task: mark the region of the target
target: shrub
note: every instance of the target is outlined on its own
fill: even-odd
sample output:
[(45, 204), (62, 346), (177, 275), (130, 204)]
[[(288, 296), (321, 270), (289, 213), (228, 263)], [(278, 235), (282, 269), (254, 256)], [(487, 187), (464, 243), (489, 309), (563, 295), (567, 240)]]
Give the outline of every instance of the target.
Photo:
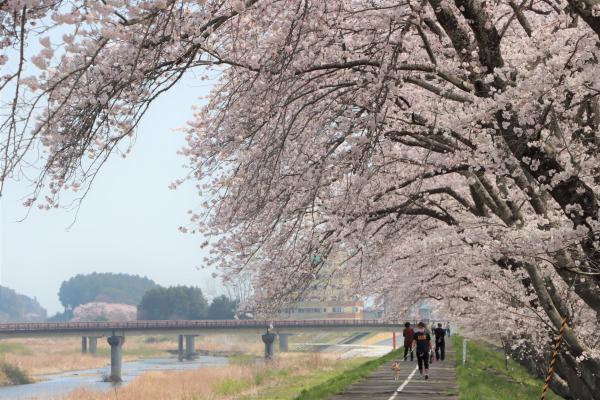
[(3, 375), (8, 384), (15, 385), (25, 384), (32, 383), (33, 381), (26, 372), (18, 366), (7, 362), (0, 359), (0, 374)]

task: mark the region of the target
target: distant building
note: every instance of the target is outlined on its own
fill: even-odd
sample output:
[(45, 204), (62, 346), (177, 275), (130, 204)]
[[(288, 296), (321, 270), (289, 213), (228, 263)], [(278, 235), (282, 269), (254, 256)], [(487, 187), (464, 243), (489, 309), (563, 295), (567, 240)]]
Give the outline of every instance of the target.
[(364, 305), (362, 300), (353, 300), (351, 301), (301, 301), (293, 304), (281, 310), (279, 317), (285, 319), (351, 319), (360, 320), (364, 319)]
[(382, 308), (365, 307), (363, 311), (363, 319), (379, 319), (383, 318), (385, 314), (385, 310)]
[(411, 306), (408, 313), (409, 319), (419, 321), (424, 321), (426, 322), (432, 319), (432, 308), (427, 300), (421, 300)]
[[(341, 265), (346, 256), (340, 254), (328, 256), (314, 281), (302, 293), (298, 300), (283, 307), (277, 314), (277, 318), (288, 319), (340, 319), (361, 320), (365, 319), (365, 300), (353, 291), (354, 282), (346, 274), (341, 274)], [(312, 258), (318, 262), (323, 261), (319, 255)]]

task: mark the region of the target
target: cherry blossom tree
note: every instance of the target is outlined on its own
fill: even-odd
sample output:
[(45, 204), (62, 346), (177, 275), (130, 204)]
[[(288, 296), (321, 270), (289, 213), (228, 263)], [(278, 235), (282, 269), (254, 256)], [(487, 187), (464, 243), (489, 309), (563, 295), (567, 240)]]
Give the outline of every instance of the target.
[(77, 306), (73, 311), (73, 317), (72, 321), (133, 321), (137, 319), (137, 307), (132, 305), (111, 303), (96, 302), (93, 302)]
[[(151, 102), (191, 70), (219, 71), (219, 83), (187, 128), (188, 146), (181, 152), (190, 162), (189, 181), (196, 181), (202, 204), (183, 229), (210, 237), (207, 264), (219, 267), (226, 280), (245, 272), (253, 277), (255, 303), (268, 309), (294, 297), (330, 268), (322, 268), (329, 258), (344, 259), (332, 269), (355, 282), (348, 290), (389, 299), (401, 310), (411, 298), (431, 297), (443, 302), (464, 322), (510, 332), (516, 348), (533, 359), (546, 353), (564, 318), (569, 322), (554, 384), (556, 391), (572, 398), (597, 398), (600, 391), (600, 344), (594, 332), (600, 329), (599, 135), (600, 117), (600, 3), (596, 0), (424, 0), (420, 1), (358, 0), (307, 1), (115, 0), (97, 1), (2, 0), (3, 60), (16, 71), (5, 75), (0, 87), (13, 93), (2, 120), (2, 181), (17, 173), (24, 157), (42, 145), (44, 166), (27, 206), (55, 207), (65, 190), (86, 188), (112, 152), (128, 152), (128, 141)], [(38, 39), (42, 50), (27, 59), (24, 44)], [(60, 44), (47, 31), (53, 28), (64, 32)]]

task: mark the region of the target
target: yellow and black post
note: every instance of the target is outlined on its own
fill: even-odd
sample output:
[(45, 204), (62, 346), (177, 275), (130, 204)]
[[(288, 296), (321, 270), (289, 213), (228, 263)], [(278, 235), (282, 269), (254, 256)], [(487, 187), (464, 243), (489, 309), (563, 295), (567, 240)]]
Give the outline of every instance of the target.
[(553, 375), (555, 366), (559, 355), (563, 337), (564, 331), (567, 325), (567, 319), (566, 315), (563, 319), (560, 329), (558, 337), (557, 337), (554, 350), (548, 371), (545, 381), (541, 397), (541, 400), (545, 400), (547, 391), (551, 382)]

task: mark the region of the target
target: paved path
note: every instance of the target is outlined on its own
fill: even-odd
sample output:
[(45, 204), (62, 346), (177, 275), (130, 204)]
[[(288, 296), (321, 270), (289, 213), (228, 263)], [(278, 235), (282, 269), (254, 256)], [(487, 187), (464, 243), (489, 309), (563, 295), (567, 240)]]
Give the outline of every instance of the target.
[(420, 400), (424, 399), (439, 400), (458, 400), (456, 385), (455, 354), (448, 339), (446, 351), (446, 360), (442, 362), (434, 362), (430, 369), (429, 380), (419, 379), (419, 373), (416, 367), (416, 362), (401, 362), (401, 376), (399, 381), (394, 381), (390, 362), (383, 365), (370, 376), (354, 384), (341, 393), (331, 397), (330, 400)]

